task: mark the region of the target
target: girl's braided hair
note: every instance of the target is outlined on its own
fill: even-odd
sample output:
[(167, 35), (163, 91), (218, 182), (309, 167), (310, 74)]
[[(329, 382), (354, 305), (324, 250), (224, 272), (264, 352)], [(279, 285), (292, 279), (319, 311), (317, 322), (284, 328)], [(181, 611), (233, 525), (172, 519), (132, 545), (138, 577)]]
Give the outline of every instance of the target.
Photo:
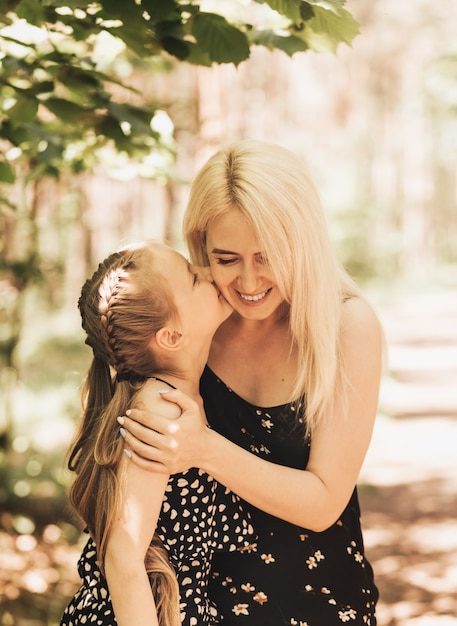
[[(117, 416), (123, 415), (146, 379), (161, 371), (150, 348), (151, 337), (176, 313), (175, 305), (164, 278), (154, 267), (154, 246), (147, 244), (135, 244), (109, 255), (83, 286), (78, 304), (86, 337), (85, 343), (92, 348), (93, 358), (85, 383), (83, 394), (84, 413), (78, 431), (69, 451), (68, 468), (77, 474), (70, 490), (70, 501), (95, 541), (102, 570), (108, 538), (119, 503), (119, 484), (118, 467), (123, 451), (123, 441), (119, 435)], [(165, 550), (158, 537), (154, 535), (145, 560), (157, 606), (160, 626), (176, 626), (180, 623), (178, 610), (179, 596), (175, 574), (168, 561)]]
[[(86, 334), (85, 343), (92, 348), (94, 356), (119, 374), (128, 371), (128, 363), (134, 355), (127, 353), (130, 341), (139, 341), (139, 337), (133, 337), (129, 339), (125, 332), (129, 330), (129, 322), (127, 316), (131, 317), (131, 309), (128, 305), (133, 296), (134, 302), (140, 296), (132, 279), (141, 258), (138, 248), (120, 250), (110, 255), (100, 264), (92, 277), (87, 280), (82, 289), (78, 304), (82, 319), (82, 326)], [(129, 321), (138, 329), (138, 320)], [(153, 334), (153, 329), (148, 329), (149, 336)], [(143, 254), (145, 249), (140, 249)]]

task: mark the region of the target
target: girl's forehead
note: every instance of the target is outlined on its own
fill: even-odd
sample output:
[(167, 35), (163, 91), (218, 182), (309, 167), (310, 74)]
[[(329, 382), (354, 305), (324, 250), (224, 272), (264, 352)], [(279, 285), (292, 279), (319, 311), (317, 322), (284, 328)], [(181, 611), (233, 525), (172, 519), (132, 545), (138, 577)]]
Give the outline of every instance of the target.
[(181, 254), (169, 246), (159, 245), (154, 251), (153, 263), (161, 273), (167, 274), (170, 272), (175, 272), (181, 270), (185, 270), (187, 267), (187, 261)]

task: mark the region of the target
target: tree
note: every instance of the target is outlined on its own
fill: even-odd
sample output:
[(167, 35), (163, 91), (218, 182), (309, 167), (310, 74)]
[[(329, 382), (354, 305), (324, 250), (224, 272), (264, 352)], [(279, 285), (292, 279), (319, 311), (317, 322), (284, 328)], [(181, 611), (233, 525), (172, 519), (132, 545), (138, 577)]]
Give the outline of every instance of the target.
[[(357, 23), (344, 8), (345, 0), (272, 0), (250, 4), (261, 11), (262, 23), (243, 20), (246, 8), (232, 16), (232, 22), (217, 12), (202, 11), (198, 3), (178, 0), (105, 0), (88, 4), (75, 0), (14, 0), (0, 3), (0, 41), (2, 48), (0, 91), (2, 114), (0, 121), (0, 137), (19, 150), (3, 154), (0, 163), (0, 182), (12, 185), (17, 175), (15, 164), (27, 159), (28, 181), (43, 175), (58, 176), (63, 166), (76, 173), (92, 166), (101, 147), (107, 143), (113, 144), (117, 150), (137, 159), (161, 145), (161, 136), (150, 126), (156, 107), (128, 104), (113, 96), (113, 86), (117, 87), (116, 95), (128, 88), (113, 72), (109, 75), (99, 70), (99, 52), (102, 45), (108, 46), (114, 39), (122, 44), (122, 48), (140, 59), (163, 57), (194, 64), (210, 66), (214, 63), (241, 63), (249, 58), (251, 46), (259, 45), (280, 49), (290, 55), (310, 49), (335, 49), (340, 41), (349, 44), (358, 32)], [(118, 46), (113, 55), (119, 54)]]
[[(147, 102), (117, 71), (117, 61), (127, 56), (134, 64), (154, 63), (150, 71), (159, 71), (180, 62), (206, 66), (224, 63), (239, 64), (249, 59), (251, 48), (259, 45), (281, 50), (290, 56), (310, 49), (335, 51), (340, 41), (349, 45), (358, 32), (358, 25), (344, 6), (346, 0), (268, 0), (244, 4), (212, 2), (213, 11), (203, 10), (198, 1), (168, 0), (100, 0), (89, 3), (78, 0), (0, 0), (0, 221), (2, 236), (0, 244), (0, 291), (3, 304), (0, 349), (3, 363), (14, 370), (14, 351), (21, 335), (22, 297), (28, 286), (39, 281), (43, 274), (37, 235), (36, 200), (42, 181), (89, 172), (102, 161), (107, 149), (121, 154), (138, 163), (153, 152), (173, 157), (174, 145), (155, 122), (160, 109), (160, 102)], [(231, 12), (222, 15), (221, 5)]]

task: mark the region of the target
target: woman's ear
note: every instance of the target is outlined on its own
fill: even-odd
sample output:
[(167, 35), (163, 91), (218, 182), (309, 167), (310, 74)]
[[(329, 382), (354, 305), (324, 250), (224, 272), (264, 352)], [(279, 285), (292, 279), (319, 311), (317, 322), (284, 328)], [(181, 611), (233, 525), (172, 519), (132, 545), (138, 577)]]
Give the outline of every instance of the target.
[(183, 334), (179, 332), (168, 327), (163, 327), (157, 332), (155, 336), (155, 340), (158, 346), (163, 349), (172, 350), (182, 347), (181, 346)]

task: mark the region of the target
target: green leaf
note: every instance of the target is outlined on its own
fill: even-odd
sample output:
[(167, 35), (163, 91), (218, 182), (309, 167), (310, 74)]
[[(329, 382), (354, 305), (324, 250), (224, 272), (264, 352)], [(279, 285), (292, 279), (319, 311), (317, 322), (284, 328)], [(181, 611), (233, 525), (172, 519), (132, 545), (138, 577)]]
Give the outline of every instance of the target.
[(54, 82), (50, 80), (42, 80), (44, 81), (34, 83), (31, 87), (29, 91), (35, 95), (54, 92), (55, 87)]
[(94, 120), (96, 116), (91, 110), (81, 106), (71, 101), (53, 97), (43, 101), (43, 105), (59, 119), (63, 122), (74, 124), (87, 124)]
[(150, 124), (152, 118), (154, 114), (154, 109), (144, 109), (128, 104), (122, 104), (110, 102), (107, 107), (112, 117), (120, 122), (124, 121), (130, 124), (133, 134), (141, 134), (152, 135), (152, 130)]
[(253, 44), (258, 45), (262, 45), (272, 50), (274, 49), (278, 49), (290, 56), (297, 52), (302, 52), (308, 50), (308, 44), (302, 39), (293, 35), (287, 36), (281, 36), (270, 30), (266, 30), (262, 31), (252, 31), (247, 34), (249, 41)]
[(301, 0), (255, 0), (256, 2), (264, 4), (265, 3), (269, 5), (272, 9), (276, 11), (280, 14), (286, 17), (296, 24), (300, 23), (302, 19), (300, 12), (300, 8)]
[(7, 111), (8, 118), (9, 118), (13, 125), (19, 125), (25, 122), (34, 120), (36, 117), (38, 109), (38, 102), (36, 98), (25, 95), (19, 93), (17, 102)]
[(221, 63), (233, 63), (237, 65), (242, 61), (248, 58), (250, 54), (249, 42), (245, 34), (235, 27), (229, 24), (222, 16), (210, 13), (201, 12), (195, 15), (192, 21), (192, 33), (197, 41), (197, 45), (205, 52), (207, 52), (212, 62)]
[(189, 56), (190, 52), (190, 43), (173, 37), (163, 37), (161, 40), (162, 47), (167, 53), (175, 57), (181, 61), (187, 60)]
[(97, 73), (91, 70), (84, 70), (79, 67), (65, 65), (59, 69), (56, 78), (69, 89), (76, 92), (82, 92), (91, 91), (102, 88), (101, 82), (98, 78)]
[(301, 6), (300, 7), (300, 15), (302, 20), (305, 21), (310, 20), (314, 15), (314, 10), (312, 6), (309, 2), (302, 2)]
[(299, 37), (305, 39), (312, 49), (318, 51), (329, 51), (335, 53), (339, 43), (343, 42), (350, 46), (353, 40), (359, 33), (359, 26), (350, 13), (343, 9), (337, 14), (330, 10), (315, 6), (314, 11), (316, 16), (307, 22), (304, 30), (295, 34)]
[(21, 0), (16, 7), (15, 12), (19, 18), (26, 20), (30, 24), (37, 26), (42, 25), (45, 21), (45, 12), (41, 2), (39, 2), (36, 0)]
[(13, 126), (10, 119), (5, 119), (0, 127), (0, 137), (4, 138), (11, 142), (14, 146), (20, 146), (24, 143), (29, 143), (30, 134), (24, 125)]
[(174, 0), (143, 0), (142, 5), (143, 9), (150, 15), (153, 22), (159, 22), (169, 18), (178, 16), (176, 4)]
[(0, 182), (11, 184), (15, 182), (16, 178), (15, 173), (12, 167), (7, 163), (3, 161), (0, 161)]
[(211, 67), (212, 61), (208, 53), (200, 48), (198, 45), (189, 42), (189, 53), (185, 60), (188, 63), (207, 67)]
[(99, 136), (105, 137), (113, 140), (117, 149), (118, 150), (128, 152), (132, 144), (128, 137), (125, 136), (117, 120), (110, 116), (103, 116), (94, 127), (95, 132)]
[(124, 42), (125, 45), (140, 58), (156, 55), (160, 53), (160, 49), (157, 41), (155, 41), (153, 34), (141, 24), (133, 24), (132, 26), (128, 25), (123, 25), (119, 27), (106, 28), (105, 30), (110, 33), (113, 37), (117, 38)]
[[(121, 20), (124, 24), (133, 23), (137, 23), (140, 21), (144, 21), (143, 14), (143, 6), (134, 0), (101, 0), (101, 4), (103, 7), (103, 11), (100, 15), (104, 18), (112, 19), (116, 18)], [(163, 0), (157, 0), (161, 2)]]
[(171, 19), (167, 20), (160, 21), (154, 24), (154, 31), (157, 37), (160, 39), (165, 36), (170, 36), (181, 39), (184, 39), (186, 35), (186, 30), (183, 25), (180, 19)]
[(346, 0), (307, 0), (307, 3), (325, 9), (332, 11), (337, 14), (340, 14), (344, 7)]

